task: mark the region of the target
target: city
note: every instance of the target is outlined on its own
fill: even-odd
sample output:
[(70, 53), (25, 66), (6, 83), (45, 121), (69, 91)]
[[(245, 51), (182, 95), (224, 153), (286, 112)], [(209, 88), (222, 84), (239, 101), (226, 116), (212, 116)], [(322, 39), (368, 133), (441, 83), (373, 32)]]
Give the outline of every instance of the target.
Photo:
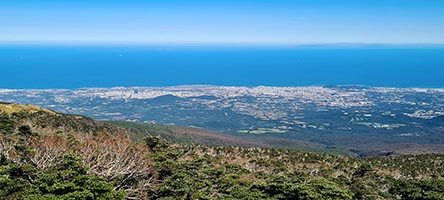
[[(249, 87), (198, 85), (162, 87), (126, 87), (104, 88), (84, 88), (71, 90), (57, 89), (33, 90), (0, 90), (0, 101), (37, 105), (60, 112), (89, 116), (95, 119), (107, 121), (128, 121), (144, 123), (174, 125), (195, 127), (240, 136), (254, 136), (273, 137), (308, 141), (323, 145), (327, 148), (334, 148), (366, 150), (389, 150), (398, 143), (406, 144), (435, 145), (440, 149), (444, 130), (444, 89), (402, 88), (393, 88), (354, 86), (319, 86), (297, 87), (269, 87), (265, 86)], [(380, 144), (382, 140), (393, 145)]]

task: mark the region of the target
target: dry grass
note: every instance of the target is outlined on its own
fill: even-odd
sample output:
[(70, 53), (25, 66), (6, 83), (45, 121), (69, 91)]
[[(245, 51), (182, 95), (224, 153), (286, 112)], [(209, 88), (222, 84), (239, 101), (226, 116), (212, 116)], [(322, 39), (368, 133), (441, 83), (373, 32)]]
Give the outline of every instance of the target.
[(37, 106), (31, 105), (22, 105), (16, 104), (0, 103), (0, 110), (6, 113), (7, 114), (9, 114), (21, 112), (36, 113), (34, 112), (42, 111), (46, 112), (50, 114), (56, 115), (57, 113), (48, 109), (45, 109)]

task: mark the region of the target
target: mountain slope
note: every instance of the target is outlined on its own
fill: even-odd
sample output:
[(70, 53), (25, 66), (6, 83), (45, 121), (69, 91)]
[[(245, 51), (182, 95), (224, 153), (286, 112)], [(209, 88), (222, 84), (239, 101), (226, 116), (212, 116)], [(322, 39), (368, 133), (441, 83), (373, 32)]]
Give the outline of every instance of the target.
[[(366, 159), (312, 152), (255, 147), (215, 146), (184, 144), (173, 144), (152, 136), (144, 138), (142, 143), (135, 142), (127, 136), (134, 130), (128, 130), (80, 116), (55, 113), (30, 106), (17, 105), (13, 112), (0, 111), (0, 199), (185, 199), (372, 199), (444, 199), (444, 155), (438, 154), (408, 155), (372, 158)], [(176, 127), (164, 130), (165, 126), (155, 126), (150, 129), (150, 135), (162, 135)], [(148, 130), (143, 124), (139, 124), (144, 131)], [(190, 127), (189, 131), (193, 132), (198, 131)], [(181, 131), (187, 131), (182, 126)]]
[(32, 105), (25, 105), (5, 103), (0, 103), (0, 113), (5, 113), (12, 116), (17, 122), (29, 125), (36, 132), (53, 132), (76, 133), (90, 134), (111, 133), (129, 134), (135, 141), (140, 141), (147, 136), (158, 136), (172, 143), (209, 145), (226, 146), (274, 147), (292, 148), (294, 149), (319, 150), (324, 148), (320, 145), (304, 141), (279, 139), (275, 138), (266, 138), (256, 139), (249, 137), (237, 137), (225, 134), (209, 131), (202, 129), (190, 127), (159, 125), (144, 123), (138, 123), (122, 121), (101, 122), (84, 116), (63, 114)]
[(161, 138), (173, 143), (188, 144), (213, 145), (220, 146), (234, 146), (257, 147), (276, 147), (296, 149), (316, 150), (320, 151), (324, 148), (320, 145), (304, 141), (296, 140), (287, 140), (275, 138), (258, 138), (234, 136), (193, 127), (187, 127), (141, 123), (122, 121), (111, 121), (106, 123), (127, 129), (131, 134), (135, 140), (139, 140), (148, 135), (161, 137)]
[(125, 196), (132, 197), (140, 196), (141, 193), (146, 194), (147, 188), (139, 186), (150, 182), (155, 177), (149, 155), (150, 151), (146, 145), (134, 143), (124, 129), (116, 127), (85, 117), (73, 115), (67, 115), (30, 105), (23, 105), (0, 103), (0, 199), (103, 199), (124, 199)]
[(39, 132), (54, 132), (59, 131), (69, 133), (78, 133), (91, 134), (106, 133), (111, 132), (118, 133), (125, 132), (125, 130), (110, 125), (102, 122), (97, 121), (87, 117), (76, 115), (71, 115), (58, 113), (48, 109), (46, 109), (31, 105), (27, 105), (13, 104), (1, 102), (0, 105), (0, 113), (6, 114), (11, 116), (15, 120), (20, 123), (28, 125), (32, 127), (34, 131)]

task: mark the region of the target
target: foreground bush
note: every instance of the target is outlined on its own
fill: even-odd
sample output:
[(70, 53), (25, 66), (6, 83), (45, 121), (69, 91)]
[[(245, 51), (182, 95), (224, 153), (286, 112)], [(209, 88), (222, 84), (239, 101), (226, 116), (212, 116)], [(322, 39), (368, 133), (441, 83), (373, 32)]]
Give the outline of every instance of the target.
[(61, 162), (44, 170), (37, 170), (34, 166), (27, 164), (13, 164), (15, 163), (3, 164), (0, 168), (0, 198), (5, 199), (104, 199), (123, 199), (126, 195), (123, 191), (114, 191), (112, 185), (101, 177), (94, 175), (87, 174), (87, 167), (82, 165), (79, 159), (73, 156), (63, 156)]

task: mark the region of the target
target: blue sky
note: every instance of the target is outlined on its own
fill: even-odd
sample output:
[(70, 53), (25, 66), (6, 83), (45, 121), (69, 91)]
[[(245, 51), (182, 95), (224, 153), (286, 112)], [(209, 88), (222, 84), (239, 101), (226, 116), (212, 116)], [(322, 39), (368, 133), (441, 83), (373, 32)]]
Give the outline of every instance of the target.
[(131, 0), (79, 0), (75, 1), (53, 0), (0, 0), (0, 42), (76, 43), (110, 43), (209, 44), (292, 44), (327, 43), (444, 43), (444, 0), (274, 0), (182, 0), (143, 1)]

